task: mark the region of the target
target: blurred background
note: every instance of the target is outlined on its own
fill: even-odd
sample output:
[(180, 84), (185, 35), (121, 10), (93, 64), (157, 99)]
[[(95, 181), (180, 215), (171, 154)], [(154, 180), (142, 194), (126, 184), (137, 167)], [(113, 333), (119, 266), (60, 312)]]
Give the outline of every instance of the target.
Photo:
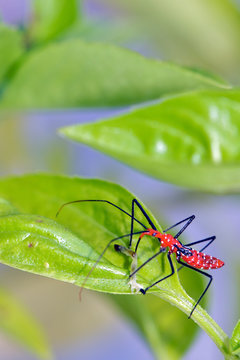
[[(239, 197), (235, 195), (218, 196), (190, 191), (149, 178), (104, 155), (84, 146), (67, 141), (56, 134), (57, 129), (62, 126), (95, 120), (116, 114), (124, 109), (69, 109), (45, 111), (32, 111), (18, 116), (14, 115), (2, 116), (0, 124), (0, 176), (39, 171), (44, 171), (106, 179), (119, 183), (137, 195), (153, 212), (158, 219), (166, 219), (170, 225), (192, 214), (197, 215), (193, 225), (187, 230), (186, 238), (192, 241), (216, 234), (218, 240), (210, 246), (209, 253), (225, 260), (225, 267), (213, 273), (214, 279), (211, 289), (209, 313), (229, 336), (239, 315), (239, 250), (238, 232), (239, 228)], [(238, 1), (222, 0), (184, 0), (180, 2), (165, 0), (131, 0), (86, 0), (78, 4), (82, 19), (81, 24), (77, 22), (65, 36), (82, 38), (91, 41), (104, 41), (128, 47), (148, 56), (194, 67), (202, 67), (209, 71), (213, 71), (238, 87), (240, 80), (239, 68), (240, 58), (240, 5)], [(78, 301), (78, 289), (74, 286), (11, 269), (1, 265), (1, 285), (7, 288), (23, 302), (42, 324), (45, 330), (58, 360), (126, 359), (152, 360), (153, 356), (150, 350), (136, 330), (101, 294), (85, 291), (82, 302)], [(0, 0), (0, 13), (3, 20), (16, 26), (23, 27), (32, 20), (32, 2), (28, 0)], [(222, 356), (215, 345), (203, 331), (200, 331), (193, 345), (185, 356), (184, 360), (212, 359), (221, 360)], [(4, 335), (0, 334), (1, 358), (5, 360), (29, 360), (34, 358)]]

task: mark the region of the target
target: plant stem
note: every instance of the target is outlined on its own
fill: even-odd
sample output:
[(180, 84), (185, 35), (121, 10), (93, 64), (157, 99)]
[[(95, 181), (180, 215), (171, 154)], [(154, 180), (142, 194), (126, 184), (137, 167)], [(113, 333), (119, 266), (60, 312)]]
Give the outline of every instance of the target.
[[(191, 319), (197, 323), (209, 336), (214, 342), (227, 360), (235, 360), (239, 358), (234, 355), (231, 355), (229, 348), (229, 338), (222, 329), (210, 316), (205, 310), (198, 305), (192, 315)], [(188, 315), (190, 314), (191, 310), (194, 305), (194, 300), (186, 294), (187, 293), (183, 290), (178, 289), (178, 293), (174, 292), (174, 293), (168, 290), (161, 290), (161, 293), (155, 293), (155, 295), (159, 296), (165, 300), (169, 301), (173, 305), (180, 309)]]

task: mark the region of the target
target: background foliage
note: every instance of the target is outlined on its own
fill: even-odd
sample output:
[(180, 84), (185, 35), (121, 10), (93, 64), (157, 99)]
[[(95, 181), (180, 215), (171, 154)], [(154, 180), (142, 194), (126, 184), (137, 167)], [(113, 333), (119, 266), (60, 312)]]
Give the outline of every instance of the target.
[[(147, 199), (168, 218), (167, 225), (194, 208), (209, 220), (205, 225), (207, 231), (216, 231), (219, 240), (216, 249), (221, 250), (228, 264), (239, 260), (234, 242), (237, 231), (239, 209), (237, 196), (200, 195), (195, 191), (223, 194), (239, 192), (239, 56), (239, 8), (231, 0), (190, 2), (185, 0), (179, 5), (166, 1), (118, 1), (85, 2), (58, 0), (41, 1), (35, 0), (29, 4), (26, 20), (10, 26), (0, 3), (3, 21), (0, 25), (0, 110), (1, 174), (32, 172), (39, 169), (99, 177), (121, 183)], [(83, 266), (82, 277), (86, 275), (85, 261), (90, 267), (97, 257), (99, 243), (103, 246), (111, 234), (118, 235), (129, 231), (129, 222), (121, 216), (117, 222), (110, 209), (103, 213), (98, 207), (90, 207), (88, 221), (75, 209), (67, 209), (56, 223), (55, 213), (63, 202), (87, 196), (110, 197), (116, 191), (114, 200), (129, 208), (132, 195), (108, 183), (104, 192), (98, 188), (85, 189), (83, 195), (77, 183), (84, 180), (42, 175), (3, 178), (0, 185), (1, 241), (1, 261), (8, 265), (66, 281), (81, 283), (81, 277), (77, 277), (78, 266)], [(197, 327), (178, 310), (153, 295), (145, 298), (119, 295), (111, 299), (141, 332), (150, 345), (157, 358), (177, 359), (181, 357), (193, 340)], [(50, 358), (50, 352), (42, 330), (25, 310), (2, 291), (1, 312), (1, 327), (41, 358)], [(149, 175), (194, 191), (190, 192), (150, 180), (82, 147), (78, 155), (76, 148), (53, 134), (61, 126), (60, 134), (93, 147)], [(109, 276), (109, 284), (98, 282), (98, 289), (116, 291), (129, 289), (123, 281), (130, 263), (110, 249), (104, 266), (117, 267), (122, 284)], [(239, 324), (237, 324), (228, 349), (225, 335), (219, 327), (219, 338), (207, 328), (207, 324), (217, 327), (209, 317), (204, 324), (198, 321), (229, 360), (239, 355)], [(203, 283), (186, 270), (181, 277), (185, 289), (196, 298)], [(161, 260), (144, 274), (166, 270)], [(234, 314), (228, 316), (227, 326), (229, 335), (236, 322)], [(78, 125), (81, 120), (105, 118), (101, 122)], [(93, 236), (92, 218), (103, 223)], [(149, 249), (143, 248), (142, 260), (155, 249), (153, 243)], [(165, 286), (176, 290), (179, 285), (178, 278)], [(92, 113), (82, 110), (62, 110), (83, 107), (93, 108)], [(232, 309), (231, 300), (238, 294), (228, 296), (228, 308)], [(103, 238), (102, 230), (107, 223), (110, 227)], [(61, 238), (66, 238), (66, 248), (61, 245)], [(84, 257), (91, 247), (92, 257)], [(94, 276), (105, 271), (99, 267)], [(24, 335), (18, 331), (24, 326)], [(229, 279), (235, 276), (233, 269)], [(199, 230), (194, 233), (199, 239)], [(6, 312), (6, 297), (9, 308)], [(33, 243), (43, 247), (33, 247)]]

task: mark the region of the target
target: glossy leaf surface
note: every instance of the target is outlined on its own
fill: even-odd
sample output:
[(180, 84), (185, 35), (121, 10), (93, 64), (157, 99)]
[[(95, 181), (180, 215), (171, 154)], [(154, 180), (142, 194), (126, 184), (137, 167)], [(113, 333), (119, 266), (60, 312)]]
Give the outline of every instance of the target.
[[(130, 211), (133, 196), (118, 185), (96, 180), (87, 180), (75, 178), (70, 179), (56, 176), (32, 176), (10, 178), (0, 183), (0, 195), (15, 207), (20, 213), (0, 217), (1, 247), (1, 261), (5, 263), (22, 269), (67, 281), (81, 284), (98, 257), (111, 239), (130, 232), (130, 218), (118, 210), (108, 205), (92, 203), (77, 204), (64, 208), (56, 220), (55, 215), (60, 206), (67, 201), (76, 199), (77, 195), (80, 199), (87, 198), (107, 199)], [(97, 290), (124, 293), (129, 293), (130, 289), (126, 281), (127, 273), (130, 262), (123, 255), (118, 253), (111, 247), (93, 273), (86, 285)], [(158, 246), (157, 242), (147, 246), (145, 258)], [(143, 216), (139, 214), (138, 219), (146, 222)], [(58, 222), (66, 224), (68, 228), (62, 227)], [(143, 228), (138, 224), (136, 231)], [(128, 244), (127, 237), (123, 243)], [(174, 281), (178, 284), (177, 276)], [(153, 269), (153, 276), (157, 276)], [(2, 201), (5, 209), (6, 203)]]
[(91, 146), (147, 174), (172, 183), (204, 191), (221, 192), (232, 192), (240, 190), (240, 144), (239, 140), (240, 128), (240, 91), (205, 91), (191, 93), (167, 99), (161, 103), (137, 109), (116, 117), (91, 124), (76, 125), (64, 128), (60, 132), (70, 138)]

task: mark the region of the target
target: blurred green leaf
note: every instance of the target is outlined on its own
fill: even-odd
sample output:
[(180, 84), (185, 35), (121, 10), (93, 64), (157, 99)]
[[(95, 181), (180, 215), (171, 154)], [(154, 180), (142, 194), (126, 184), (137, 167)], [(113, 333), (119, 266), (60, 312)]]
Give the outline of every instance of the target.
[[(108, 204), (92, 202), (70, 205), (63, 208), (58, 217), (58, 224), (55, 220), (56, 210), (65, 202), (78, 199), (107, 199), (129, 212), (131, 211), (131, 202), (133, 195), (118, 185), (103, 181), (40, 174), (6, 178), (0, 180), (0, 196), (19, 210), (23, 214), (13, 214), (0, 217), (0, 261), (14, 267), (81, 285), (98, 257), (111, 239), (129, 233), (130, 223), (130, 217)], [(129, 258), (115, 251), (111, 245), (85, 282), (84, 287), (96, 290), (113, 293), (130, 294), (128, 279), (131, 263)], [(157, 295), (189, 314), (195, 302), (188, 296), (181, 286), (177, 273), (151, 289)], [(192, 314), (192, 319), (200, 325), (211, 337), (222, 352), (226, 353), (226, 346), (227, 336), (222, 330), (199, 305)], [(137, 274), (137, 282), (143, 287), (170, 273), (170, 267), (163, 254), (142, 268)], [(154, 238), (144, 242), (139, 246), (138, 255), (138, 266), (159, 249), (159, 243)], [(138, 220), (146, 224), (146, 220), (140, 211), (136, 211), (135, 215)], [(128, 238), (122, 239), (119, 243), (127, 246)], [(134, 230), (138, 231), (143, 228), (137, 223)], [(148, 212), (152, 219), (157, 224), (152, 215)]]
[(232, 336), (230, 340), (230, 344), (233, 354), (238, 355), (240, 358), (240, 320), (239, 320), (236, 325), (233, 331)]
[(88, 19), (84, 18), (81, 22), (76, 22), (69, 30), (64, 32), (61, 36), (61, 40), (67, 40), (75, 38), (81, 39), (82, 41), (89, 42), (95, 42), (108, 43), (120, 46), (123, 46), (130, 41), (133, 42), (138, 38), (139, 32), (134, 28), (133, 28), (129, 22), (121, 21), (121, 25), (112, 19), (106, 22), (105, 19)]
[[(195, 324), (187, 319), (180, 311), (153, 295), (142, 297), (120, 295), (116, 295), (111, 298), (123, 312), (128, 321), (132, 321), (134, 324), (140, 331), (149, 344), (154, 354), (156, 359), (160, 359), (177, 360), (182, 358), (182, 356), (188, 347), (192, 342), (197, 328)], [(184, 338), (185, 335), (189, 337)]]
[(100, 6), (107, 4), (109, 11), (113, 10), (112, 12), (114, 21), (121, 24), (122, 21), (128, 21), (131, 25), (133, 29), (137, 27), (139, 41), (145, 42), (147, 49), (154, 49), (154, 53), (159, 53), (161, 57), (168, 59), (177, 59), (181, 63), (190, 65), (194, 64), (211, 70), (217, 72), (231, 80), (236, 84), (240, 81), (239, 71), (240, 53), (240, 19), (239, 2), (230, 0), (194, 0), (196, 1), (183, 0), (180, 2), (174, 2), (167, 0), (148, 0), (147, 2), (143, 0), (94, 0)]
[(30, 37), (39, 42), (47, 41), (53, 39), (74, 24), (78, 18), (79, 13), (78, 4), (78, 0), (33, 0), (33, 23), (30, 29)]
[(0, 83), (10, 68), (23, 52), (24, 48), (23, 47), (23, 43), (21, 34), (17, 29), (13, 28), (7, 26), (2, 23), (0, 23)]
[(92, 124), (76, 125), (63, 128), (60, 132), (70, 138), (86, 144), (104, 152), (125, 163), (150, 175), (169, 182), (203, 191), (222, 192), (234, 192), (240, 190), (240, 144), (239, 140), (240, 128), (240, 91), (204, 91), (191, 93), (167, 99), (161, 103), (133, 110), (128, 113)]
[(122, 48), (100, 43), (85, 43), (75, 39), (49, 45), (40, 49), (36, 49), (31, 52), (4, 92), (1, 104), (2, 108), (41, 108), (91, 106), (119, 106), (159, 98), (164, 95), (172, 93), (184, 92), (188, 90), (205, 88), (228, 87), (225, 83), (195, 71), (172, 64), (145, 58), (137, 53)]
[(45, 336), (41, 327), (36, 321), (23, 306), (19, 303), (9, 294), (2, 289), (0, 289), (0, 329), (5, 333), (16, 340), (22, 345), (32, 352), (38, 357), (42, 359), (51, 359), (52, 357)]
[(0, 198), (0, 216), (12, 215), (13, 214), (18, 214), (19, 212), (10, 202), (4, 199)]

